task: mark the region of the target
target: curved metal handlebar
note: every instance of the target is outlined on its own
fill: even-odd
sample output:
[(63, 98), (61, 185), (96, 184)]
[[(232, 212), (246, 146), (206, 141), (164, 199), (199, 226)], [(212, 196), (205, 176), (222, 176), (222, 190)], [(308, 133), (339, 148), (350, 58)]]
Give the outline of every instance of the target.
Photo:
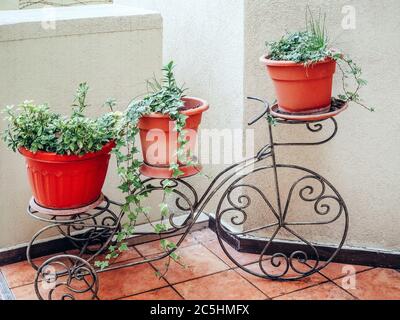
[(264, 117), (269, 113), (270, 105), (268, 102), (255, 97), (247, 97), (247, 99), (257, 101), (263, 103), (265, 107), (265, 109), (262, 114), (261, 114), (247, 124), (250, 126), (252, 126), (253, 125)]

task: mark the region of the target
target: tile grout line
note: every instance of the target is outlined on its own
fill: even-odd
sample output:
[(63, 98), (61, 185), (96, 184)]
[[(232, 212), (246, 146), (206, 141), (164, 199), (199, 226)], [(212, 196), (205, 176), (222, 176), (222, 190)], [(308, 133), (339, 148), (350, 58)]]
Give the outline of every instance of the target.
[[(263, 292), (255, 285), (250, 281), (243, 276), (238, 272), (235, 270), (236, 268), (229, 265), (221, 258), (218, 256), (210, 249), (205, 245), (202, 243), (200, 244), (204, 247), (211, 253), (219, 259), (225, 264), (227, 265), (229, 269), (227, 270), (235, 272), (237, 274), (243, 279), (256, 289), (258, 291), (266, 297), (266, 300), (272, 300), (270, 297)], [(250, 263), (243, 266), (251, 265), (253, 263)], [(208, 242), (215, 241), (213, 240), (212, 240)], [(229, 260), (229, 257), (228, 258)]]
[[(167, 283), (168, 287), (172, 288), (172, 290), (173, 290), (184, 300), (186, 300), (174, 287), (167, 279), (165, 276), (162, 276), (163, 280)], [(151, 263), (149, 263), (149, 264), (154, 271), (157, 272), (158, 272), (158, 271), (155, 266)]]
[(226, 270), (223, 270), (216, 272), (201, 276), (189, 279), (175, 283), (171, 284), (171, 286), (174, 286), (189, 282), (195, 280), (197, 280), (211, 276), (216, 275), (223, 273), (227, 271), (229, 271), (229, 269), (224, 269)]
[[(152, 292), (165, 288), (171, 287), (169, 283), (163, 278), (167, 284), (168, 285), (164, 286), (141, 292), (140, 292), (133, 294), (120, 297), (111, 300), (119, 300), (127, 298), (136, 296), (142, 294)], [(133, 248), (138, 254), (140, 259), (141, 258), (146, 259), (146, 257), (134, 246), (130, 247)], [(148, 264), (154, 271), (158, 271), (150, 264), (152, 263), (143, 263), (142, 265)], [(127, 262), (134, 259), (138, 259), (137, 258), (133, 258), (125, 261), (123, 262)], [(116, 270), (111, 271), (112, 272)], [(99, 285), (100, 287), (100, 282)]]
[(272, 300), (272, 298), (258, 288), (258, 287), (245, 277), (239, 272), (235, 269), (240, 269), (238, 268), (234, 269), (231, 270), (233, 271), (237, 274), (243, 279), (249, 283), (266, 297), (266, 300)]
[(177, 293), (179, 297), (180, 297), (184, 300), (186, 300), (180, 292), (172, 285), (169, 287), (171, 287), (173, 291)]
[[(359, 298), (354, 295), (350, 292), (346, 290), (337, 284), (336, 285), (335, 280), (339, 280), (345, 277), (345, 275), (342, 276), (334, 279), (332, 279), (327, 276), (320, 271), (322, 270), (317, 271), (317, 273), (326, 279), (328, 280), (318, 284), (305, 288), (294, 291), (293, 292), (278, 296), (273, 299), (280, 297), (297, 292), (308, 289), (309, 288), (317, 287), (317, 286), (325, 284), (330, 283), (334, 285), (347, 293), (357, 300), (361, 300)], [(358, 274), (363, 273), (372, 270), (376, 268), (372, 267), (371, 268), (357, 272), (355, 273)], [(307, 264), (310, 268), (311, 266)]]
[[(353, 297), (357, 300), (361, 300), (361, 299), (353, 294), (349, 291), (343, 288), (334, 281), (336, 281), (344, 278), (345, 276), (334, 279), (329, 279), (333, 284)], [(361, 274), (372, 270), (376, 269), (378, 268), (371, 268), (369, 269), (363, 270), (359, 272), (356, 272), (355, 275)]]
[(163, 287), (156, 288), (149, 290), (137, 293), (131, 294), (124, 296), (112, 299), (110, 300), (120, 300), (128, 298), (137, 296), (143, 294), (154, 292), (158, 290), (165, 289), (165, 288), (169, 288), (172, 286), (168, 285), (165, 285), (167, 286), (161, 286)]
[[(290, 292), (291, 293), (286, 293), (275, 297), (271, 297), (266, 294), (259, 289), (258, 287), (245, 277), (239, 272), (238, 273), (238, 269), (244, 270), (239, 267), (238, 266), (234, 267), (229, 266), (231, 271), (232, 270), (234, 271), (238, 274), (245, 280), (248, 282), (259, 291), (267, 297), (267, 299), (272, 300), (276, 298), (281, 297), (286, 295), (304, 290), (310, 288), (316, 287), (323, 284), (329, 283), (330, 279), (324, 275), (322, 274), (320, 275), (327, 279), (327, 280), (317, 284)], [(216, 256), (222, 261), (226, 264), (222, 259), (213, 252), (205, 245), (202, 245), (207, 249)], [(257, 262), (256, 260), (255, 262), (251, 262), (247, 264), (244, 264), (243, 267), (249, 266)], [(269, 279), (264, 279), (267, 280)]]
[[(335, 282), (345, 277), (345, 275), (332, 279), (321, 272), (321, 270), (317, 272), (317, 273), (327, 280), (320, 283), (303, 288), (271, 298), (250, 281), (241, 274), (237, 266), (231, 266), (209, 248), (208, 248), (207, 244), (218, 239), (202, 241), (193, 235), (193, 239), (197, 242), (183, 247), (182, 248), (188, 248), (199, 245), (204, 248), (225, 265), (228, 269), (223, 270), (179, 282), (173, 284), (169, 282), (165, 276), (160, 277), (165, 281), (167, 285), (149, 290), (117, 298), (115, 300), (127, 298), (142, 294), (156, 291), (161, 289), (170, 288), (175, 292), (184, 300), (186, 300), (175, 287), (177, 285), (208, 277), (232, 270), (248, 283), (249, 283), (260, 292), (268, 299), (274, 299), (305, 290), (310, 288), (314, 288), (324, 284), (331, 283), (357, 300), (361, 300), (360, 299), (347, 290), (343, 288)], [(12, 291), (7, 284), (7, 280), (0, 270), (0, 299), (15, 300), (15, 297)], [(378, 268), (372, 267), (355, 273), (356, 275), (364, 273)], [(142, 258), (147, 258), (134, 246), (131, 248)], [(34, 283), (32, 282), (25, 284), (13, 287), (18, 288), (31, 285)], [(155, 272), (157, 269), (152, 263), (148, 263)], [(120, 261), (120, 263), (127, 262), (134, 259), (128, 259)], [(243, 268), (252, 264), (255, 262), (249, 262), (248, 264), (244, 264)], [(400, 270), (395, 270), (399, 272)]]
[[(146, 291), (141, 292), (116, 298), (112, 300), (119, 300), (135, 296), (142, 294), (151, 292), (166, 288), (170, 288), (176, 292), (183, 300), (185, 300), (183, 296), (179, 293), (167, 279), (163, 276), (162, 278), (167, 284), (168, 285), (164, 286)], [(146, 256), (143, 255), (141, 251), (136, 248), (136, 246), (131, 246), (131, 248), (140, 256), (137, 258), (141, 258), (146, 259)], [(148, 262), (147, 264), (157, 273), (157, 269), (151, 264), (153, 263)], [(132, 258), (134, 259), (129, 259), (118, 262), (119, 263), (125, 263), (130, 261), (131, 260), (138, 259), (136, 258)], [(149, 243), (153, 242), (158, 240), (156, 240), (148, 242)], [(22, 285), (22, 286), (31, 285), (29, 284), (24, 284), (26, 285)], [(184, 247), (186, 248), (192, 246), (191, 244), (190, 246)], [(159, 253), (154, 253), (157, 254)], [(99, 285), (100, 287), (100, 282)]]
[(5, 278), (0, 269), (0, 300), (16, 300), (14, 294), (13, 294), (11, 289), (9, 288)]
[(318, 271), (318, 275), (319, 273), (320, 275), (328, 280), (327, 282), (323, 282), (325, 283), (332, 284), (336, 287), (337, 287), (341, 290), (347, 293), (351, 296), (356, 300), (359, 300), (359, 298), (355, 296), (337, 284), (336, 284), (335, 280), (338, 280), (343, 278), (344, 276), (336, 279), (332, 279), (322, 273), (323, 272)]
[[(139, 257), (135, 258), (129, 258), (119, 261), (115, 262), (116, 264), (120, 264), (129, 262), (132, 260), (134, 260), (141, 257), (145, 258), (140, 253), (135, 247), (130, 247), (132, 248), (138, 253)], [(23, 287), (33, 285), (34, 283), (34, 279), (33, 281), (19, 285), (17, 285), (9, 289), (14, 289)], [(58, 253), (61, 255), (62, 254), (69, 254), (65, 252), (62, 253)], [(17, 262), (19, 263), (27, 261), (28, 260), (23, 260), (25, 261)], [(105, 270), (104, 272), (111, 272), (113, 271), (109, 271)], [(79, 257), (81, 256), (77, 255), (77, 257)], [(84, 257), (81, 257), (82, 258), (84, 259)], [(5, 281), (7, 282), (6, 279)], [(42, 281), (41, 279), (40, 281)]]
[(295, 293), (308, 289), (313, 288), (326, 284), (330, 282), (330, 280), (325, 277), (324, 277), (326, 280), (319, 283), (308, 286), (303, 288), (297, 289), (293, 291), (286, 293), (278, 295), (272, 298), (273, 300), (277, 298), (278, 298)]
[[(186, 299), (173, 287), (173, 285), (165, 278), (167, 277), (163, 276), (161, 277), (165, 280), (164, 281), (169, 285), (163, 288), (169, 287), (174, 291), (184, 300)], [(146, 259), (146, 258), (135, 246), (134, 248), (139, 254), (142, 258)], [(152, 269), (156, 272), (158, 272), (158, 270), (154, 267), (152, 263), (148, 263)], [(160, 287), (159, 289), (161, 289)], [(156, 288), (155, 290), (157, 290)]]
[[(35, 279), (31, 280), (30, 281), (23, 284), (16, 285), (12, 287), (10, 287), (8, 288), (12, 291), (13, 289), (22, 288), (22, 287), (34, 285)], [(56, 254), (50, 256), (52, 257), (56, 257), (58, 255), (69, 254), (65, 251), (62, 251)], [(26, 260), (20, 261), (16, 263), (10, 264), (10, 265), (22, 263), (26, 262), (29, 263), (27, 259)], [(30, 266), (35, 273), (35, 277), (36, 276), (37, 270), (30, 265)], [(33, 261), (39, 259), (44, 257), (44, 256), (42, 257), (38, 257), (33, 259)], [(5, 276), (3, 275), (6, 284), (7, 284), (7, 280)], [(38, 268), (40, 268), (41, 265), (38, 264)], [(39, 282), (43, 281), (44, 280), (39, 280)], [(1, 269), (0, 272), (1, 274)], [(49, 258), (50, 260), (50, 257)]]
[[(205, 275), (189, 279), (175, 283), (170, 283), (164, 276), (163, 278), (171, 287), (175, 289), (174, 286), (180, 284), (188, 282), (194, 280), (196, 280), (213, 275), (219, 274), (231, 269), (232, 268), (228, 265), (217, 256), (213, 253), (205, 246), (200, 242), (197, 239), (195, 240), (199, 242), (183, 248), (188, 248), (192, 246), (200, 245), (209, 251), (220, 260), (229, 268), (227, 269)], [(152, 262), (149, 262), (150, 266), (156, 271), (158, 270), (154, 267)], [(147, 258), (140, 253), (140, 252), (139, 253), (143, 258)]]
[[(337, 285), (334, 281), (323, 274), (320, 271), (316, 272), (326, 279), (320, 283), (306, 287), (301, 289), (295, 290), (289, 293), (282, 294), (272, 298), (267, 295), (263, 292), (255, 285), (236, 270), (241, 268), (237, 267), (232, 267), (226, 263), (223, 259), (218, 256), (202, 242), (199, 241), (199, 244), (206, 249), (215, 256), (227, 266), (228, 266), (228, 269), (200, 277), (195, 278), (176, 283), (171, 285), (175, 290), (174, 285), (180, 284), (207, 277), (213, 275), (225, 272), (231, 270), (235, 272), (259, 291), (270, 300), (290, 294), (302, 291), (310, 288), (314, 288), (323, 284), (332, 283), (337, 286), (342, 290), (349, 294), (353, 297), (358, 300), (359, 299), (346, 290)], [(251, 262), (242, 266), (247, 267), (255, 262)], [(373, 268), (356, 273), (361, 273), (372, 270)], [(208, 242), (215, 241), (215, 239), (207, 241)], [(338, 278), (334, 280), (341, 279)]]
[[(323, 282), (326, 283), (330, 283), (339, 288), (350, 295), (351, 296), (356, 300), (361, 300), (356, 296), (352, 294), (352, 293), (338, 285), (335, 281), (342, 279), (347, 275), (344, 275), (337, 278), (333, 279), (330, 278), (324, 274), (322, 272), (323, 269), (322, 269), (317, 272), (317, 273), (328, 280), (328, 282)], [(354, 273), (357, 275), (374, 269), (376, 268), (372, 267), (371, 268)]]
[[(357, 300), (361, 300), (350, 292), (342, 288), (342, 287), (335, 283), (335, 280), (338, 280), (346, 276), (331, 279), (320, 271), (316, 272), (326, 279), (326, 281), (304, 288), (300, 289), (271, 298), (263, 292), (256, 286), (237, 271), (238, 268), (232, 267), (229, 265), (206, 246), (206, 244), (196, 239), (198, 243), (187, 246), (186, 248), (197, 245), (200, 245), (206, 249), (215, 256), (228, 267), (228, 269), (220, 271), (199, 277), (194, 278), (172, 284), (164, 276), (162, 277), (168, 285), (165, 286), (142, 292), (135, 294), (122, 297), (115, 299), (117, 300), (135, 296), (142, 294), (156, 291), (162, 289), (166, 288), (170, 288), (180, 296), (184, 300), (186, 300), (179, 292), (174, 286), (180, 284), (185, 283), (218, 274), (228, 271), (233, 271), (264, 295), (267, 299), (271, 300), (308, 289), (310, 288), (314, 288), (321, 285), (329, 283), (333, 283), (337, 287), (350, 295)], [(360, 274), (366, 272), (376, 269), (374, 267), (355, 273)], [(143, 258), (147, 258), (135, 247), (133, 247), (136, 252)], [(148, 264), (156, 271), (158, 270), (150, 263)], [(243, 266), (251, 265), (253, 263), (250, 263)], [(214, 240), (210, 240), (206, 242), (210, 242)]]
[(204, 244), (202, 243), (200, 243), (200, 245), (212, 254), (212, 255), (216, 257), (224, 264), (228, 267), (228, 270), (232, 270), (233, 268), (220, 257), (217, 255), (210, 249)]
[[(356, 300), (360, 300), (359, 298), (348, 291), (337, 284), (336, 284), (334, 280), (330, 280), (330, 284), (331, 283), (335, 286), (339, 288), (341, 290), (345, 292), (355, 299)], [(343, 278), (338, 278), (340, 279), (335, 279), (338, 280)]]
[[(327, 280), (320, 283), (315, 284), (307, 287), (295, 290), (291, 292), (275, 296), (276, 297), (270, 297), (264, 293), (270, 300), (274, 300), (274, 299), (288, 295), (293, 293), (302, 291), (307, 289), (316, 287), (324, 284), (329, 283), (329, 279), (325, 276), (321, 275)], [(235, 268), (234, 271), (235, 271), (240, 275), (247, 280), (244, 276), (240, 274), (241, 273), (236, 270), (241, 268)], [(268, 279), (264, 279), (267, 280), (275, 281), (277, 280)], [(286, 282), (281, 282), (284, 283)]]
[[(136, 247), (132, 246), (134, 247), (130, 247), (140, 256), (136, 258), (125, 259), (121, 261), (116, 262), (118, 263), (126, 263), (132, 260), (134, 260), (140, 258), (140, 257), (145, 258), (136, 248)], [(167, 286), (163, 286), (159, 288), (151, 289), (153, 290), (146, 291), (131, 295), (119, 297), (113, 300), (123, 299), (124, 298), (134, 296), (138, 294), (145, 293), (164, 288), (168, 287), (168, 284)], [(20, 287), (30, 286), (34, 284), (34, 282), (30, 282), (20, 285), (16, 286), (10, 289), (22, 288)], [(1, 299), (1, 270), (0, 272), (0, 301)], [(99, 280), (99, 288), (100, 290), (101, 283)], [(110, 270), (112, 271), (104, 271), (107, 272), (112, 272), (115, 270)], [(5, 276), (4, 279), (5, 283), (7, 283), (5, 279)], [(65, 252), (63, 252), (63, 254), (68, 254)], [(97, 297), (99, 301), (101, 299)], [(7, 289), (9, 289), (8, 287), (7, 285)]]
[[(115, 300), (125, 299), (126, 298), (136, 296), (142, 294), (156, 291), (162, 289), (167, 288), (171, 288), (175, 292), (184, 300), (186, 300), (179, 292), (174, 286), (196, 280), (219, 274), (231, 270), (238, 274), (242, 278), (249, 283), (260, 292), (268, 299), (266, 300), (271, 300), (291, 294), (299, 292), (310, 288), (314, 288), (323, 284), (332, 283), (336, 286), (350, 295), (357, 300), (359, 300), (359, 298), (355, 296), (335, 283), (334, 281), (342, 278), (345, 276), (334, 279), (331, 279), (319, 271), (317, 273), (327, 280), (305, 288), (300, 289), (271, 298), (263, 292), (256, 286), (237, 271), (238, 267), (232, 267), (229, 265), (212, 251), (202, 242), (196, 239), (199, 242), (185, 247), (186, 248), (197, 245), (200, 245), (206, 249), (215, 256), (228, 267), (228, 269), (209, 274), (203, 276), (197, 277), (183, 281), (172, 284), (163, 276), (163, 280), (168, 284), (165, 286), (134, 294), (117, 298)], [(142, 258), (146, 258), (134, 245), (134, 249)], [(358, 274), (363, 273), (374, 269), (376, 268), (371, 268), (355, 273)], [(157, 270), (152, 263), (147, 263), (152, 267), (154, 271), (158, 271)], [(251, 265), (253, 263), (249, 263), (243, 266)], [(207, 242), (214, 241), (211, 240)]]
[[(210, 276), (218, 274), (225, 272), (229, 270), (232, 270), (230, 266), (228, 265), (223, 261), (222, 262), (229, 268), (224, 270), (223, 270), (205, 275), (182, 281), (175, 283), (170, 283), (164, 276), (163, 278), (174, 290), (175, 291), (185, 300), (183, 296), (176, 290), (174, 286), (185, 283), (191, 281), (196, 280)], [(198, 243), (186, 247), (184, 248), (188, 248), (192, 246), (200, 245), (209, 251), (220, 260), (222, 260), (220, 258), (213, 253), (201, 242), (194, 237), (195, 239)], [(158, 270), (153, 266), (153, 264), (152, 263), (149, 263), (152, 268), (156, 271)], [(144, 258), (146, 257), (144, 256), (139, 252), (140, 255)]]

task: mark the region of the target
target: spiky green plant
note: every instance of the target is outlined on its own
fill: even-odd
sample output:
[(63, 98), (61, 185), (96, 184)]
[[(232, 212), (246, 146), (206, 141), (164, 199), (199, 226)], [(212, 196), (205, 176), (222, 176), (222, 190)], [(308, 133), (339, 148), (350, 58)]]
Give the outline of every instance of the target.
[[(328, 58), (335, 60), (342, 73), (342, 84), (343, 92), (337, 97), (347, 102), (353, 102), (371, 111), (375, 111), (375, 109), (367, 106), (363, 103), (360, 97), (359, 92), (368, 82), (362, 78), (362, 70), (350, 57), (345, 55), (340, 51), (331, 49), (329, 43), (329, 39), (326, 26), (326, 14), (319, 14), (316, 19), (308, 6), (306, 12), (306, 27), (304, 31), (288, 33), (279, 40), (265, 43), (269, 52), (268, 56), (271, 60), (284, 61), (292, 61), (298, 63), (302, 63), (308, 67), (315, 63), (322, 61)], [(346, 81), (352, 77), (355, 86), (352, 90)]]

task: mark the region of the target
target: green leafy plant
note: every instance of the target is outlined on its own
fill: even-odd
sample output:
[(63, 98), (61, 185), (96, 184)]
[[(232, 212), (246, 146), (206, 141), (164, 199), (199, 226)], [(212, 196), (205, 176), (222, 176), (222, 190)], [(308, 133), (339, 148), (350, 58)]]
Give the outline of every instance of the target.
[[(320, 61), (330, 58), (336, 61), (342, 73), (343, 93), (339, 95), (339, 99), (349, 102), (353, 102), (371, 111), (376, 111), (362, 103), (359, 93), (362, 87), (366, 85), (367, 81), (362, 78), (362, 70), (351, 58), (336, 50), (330, 48), (326, 27), (326, 15), (319, 15), (316, 20), (308, 7), (306, 18), (306, 30), (287, 34), (277, 41), (266, 43), (269, 53), (268, 57), (272, 60), (283, 61), (292, 61), (298, 63), (302, 63), (306, 66), (310, 66)], [(356, 85), (354, 89), (349, 88), (347, 81), (351, 77)]]
[(5, 110), (8, 127), (2, 134), (3, 139), (12, 150), (17, 151), (21, 146), (33, 152), (41, 151), (52, 152), (63, 155), (80, 155), (101, 150), (104, 145), (112, 140), (117, 144), (113, 151), (117, 160), (117, 168), (121, 181), (119, 188), (126, 196), (121, 209), (128, 219), (116, 235), (108, 249), (108, 253), (104, 261), (96, 261), (95, 266), (104, 269), (123, 252), (128, 250), (127, 239), (134, 234), (137, 221), (139, 216), (144, 216), (160, 237), (160, 243), (163, 250), (168, 253), (169, 258), (165, 264), (165, 273), (173, 260), (182, 265), (179, 255), (174, 251), (178, 248), (174, 243), (161, 237), (169, 228), (166, 222), (171, 214), (167, 201), (168, 197), (173, 194), (175, 183), (170, 179), (162, 180), (163, 200), (159, 206), (161, 221), (157, 223), (152, 222), (149, 215), (151, 209), (142, 204), (151, 192), (150, 187), (145, 185), (141, 179), (140, 168), (143, 163), (138, 156), (139, 151), (136, 145), (136, 138), (139, 133), (138, 124), (141, 117), (154, 113), (161, 113), (169, 116), (175, 123), (178, 147), (175, 162), (171, 164), (170, 168), (173, 178), (178, 178), (182, 176), (181, 166), (197, 166), (189, 152), (185, 148), (188, 142), (186, 138), (185, 129), (187, 117), (181, 112), (184, 107), (183, 97), (185, 89), (177, 85), (173, 71), (174, 65), (172, 61), (163, 68), (164, 76), (160, 82), (156, 80), (147, 82), (150, 91), (143, 99), (133, 101), (124, 113), (114, 112), (115, 100), (110, 99), (104, 104), (112, 111), (99, 118), (93, 119), (85, 117), (84, 113), (88, 107), (86, 100), (89, 88), (87, 84), (83, 83), (79, 85), (72, 108), (72, 115), (68, 117), (52, 112), (46, 104), (40, 105), (27, 101), (17, 107), (9, 106)]
[(121, 114), (112, 112), (95, 119), (85, 117), (84, 112), (87, 107), (86, 98), (89, 88), (86, 83), (81, 83), (78, 88), (73, 106), (71, 117), (66, 117), (51, 111), (47, 104), (37, 105), (30, 101), (27, 101), (17, 107), (11, 106), (7, 106), (4, 111), (8, 125), (7, 129), (2, 133), (2, 137), (10, 149), (16, 152), (18, 148), (23, 147), (33, 152), (42, 151), (56, 153), (62, 155), (83, 155), (90, 152), (95, 152), (101, 150), (105, 144), (114, 139), (117, 135)]
[(184, 149), (188, 142), (185, 137), (186, 116), (180, 111), (184, 108), (183, 98), (185, 89), (177, 84), (173, 71), (175, 63), (171, 62), (163, 68), (163, 78), (160, 82), (155, 79), (148, 82), (149, 93), (143, 99), (133, 101), (129, 106), (124, 115), (124, 120), (114, 153), (117, 159), (118, 173), (121, 179), (120, 190), (126, 194), (125, 201), (122, 208), (129, 221), (125, 223), (115, 237), (115, 243), (109, 247), (109, 252), (103, 261), (96, 261), (96, 266), (103, 269), (108, 267), (111, 261), (115, 259), (128, 248), (126, 240), (134, 234), (137, 221), (139, 216), (143, 215), (156, 232), (160, 236), (162, 249), (169, 254), (169, 258), (165, 264), (166, 271), (172, 259), (180, 264), (180, 257), (175, 252), (176, 244), (162, 238), (162, 234), (168, 230), (167, 220), (170, 214), (167, 198), (173, 193), (174, 184), (172, 180), (166, 179), (162, 181), (163, 191), (163, 200), (159, 207), (161, 218), (161, 222), (154, 224), (149, 216), (151, 208), (143, 206), (143, 202), (152, 191), (144, 185), (141, 179), (140, 168), (143, 163), (138, 157), (139, 150), (136, 146), (136, 138), (139, 132), (138, 123), (141, 117), (154, 113), (169, 115), (170, 119), (175, 122), (175, 129), (178, 135), (177, 162), (169, 165), (173, 178), (178, 178), (184, 174), (180, 169), (180, 165), (187, 165), (196, 166), (190, 154)]

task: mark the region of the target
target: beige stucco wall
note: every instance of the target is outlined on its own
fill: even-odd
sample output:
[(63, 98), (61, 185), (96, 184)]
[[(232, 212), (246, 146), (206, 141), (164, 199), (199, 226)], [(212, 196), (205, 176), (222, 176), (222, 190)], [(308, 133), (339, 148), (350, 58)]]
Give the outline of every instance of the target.
[[(163, 59), (165, 63), (173, 59), (176, 64), (176, 75), (179, 81), (185, 84), (188, 89), (187, 94), (205, 99), (210, 103), (210, 109), (205, 115), (201, 127), (205, 129), (234, 129), (243, 127), (243, 61), (244, 57), (243, 44), (243, 21), (244, 5), (243, 1), (221, 0), (167, 0), (117, 0), (113, 2), (158, 11), (162, 14), (164, 23), (163, 48)], [(204, 177), (197, 177), (190, 180), (201, 193), (211, 181)], [(213, 177), (227, 165), (222, 165), (205, 165), (204, 171), (208, 176)], [(207, 208), (207, 212), (214, 212), (217, 203), (213, 200)], [(233, 146), (229, 143), (227, 151), (233, 154)], [(223, 148), (224, 144), (221, 144), (220, 155), (224, 160)], [(204, 149), (200, 152), (209, 152)]]
[[(144, 80), (150, 78), (161, 69), (162, 60), (162, 21), (159, 14), (142, 10), (106, 6), (89, 6), (64, 9), (55, 9), (55, 29), (42, 29), (40, 10), (29, 10), (15, 11), (8, 15), (5, 11), (0, 14), (0, 67), (2, 71), (0, 75), (0, 105), (17, 104), (27, 99), (32, 99), (39, 103), (48, 102), (54, 109), (63, 113), (69, 113), (75, 90), (80, 82), (87, 81), (91, 88), (88, 99), (91, 115), (100, 114), (106, 111), (101, 106), (108, 97), (116, 97), (120, 110), (125, 109), (132, 98), (146, 91)], [(1, 142), (0, 152), (0, 249), (27, 242), (40, 226), (26, 214), (26, 206), (31, 195), (26, 178), (24, 161), (21, 156), (10, 151)], [(118, 181), (114, 163), (111, 163), (108, 177), (104, 191), (112, 198), (120, 199), (121, 195), (116, 188)], [(6, 19), (17, 22), (32, 21), (18, 24), (7, 23)], [(5, 122), (1, 121), (0, 130), (4, 129)]]
[[(400, 116), (396, 106), (400, 98), (400, 91), (396, 80), (400, 71), (400, 62), (392, 56), (400, 50), (400, 25), (398, 17), (400, 13), (400, 2), (396, 0), (375, 1), (371, 0), (339, 1), (324, 1), (246, 0), (245, 13), (245, 93), (254, 93), (273, 101), (274, 95), (272, 84), (257, 59), (265, 52), (264, 41), (278, 39), (287, 30), (296, 30), (304, 26), (304, 11), (307, 4), (315, 9), (319, 7), (329, 15), (327, 21), (333, 46), (341, 48), (362, 66), (365, 78), (369, 81), (369, 85), (361, 93), (367, 104), (376, 107), (376, 113), (372, 114), (354, 105), (338, 118), (339, 126), (338, 136), (331, 143), (318, 147), (279, 149), (278, 160), (282, 163), (291, 163), (311, 168), (323, 175), (334, 184), (347, 202), (350, 214), (350, 231), (346, 245), (382, 249), (400, 252), (400, 217), (398, 210), (400, 202), (398, 193), (400, 189), (400, 150), (399, 146)], [(317, 231), (315, 227), (307, 229), (307, 235), (319, 242), (333, 243), (340, 226), (335, 226)], [(342, 30), (341, 23), (344, 16), (341, 12), (343, 5), (353, 5), (356, 10), (356, 30)], [(298, 129), (280, 125), (276, 130), (279, 138), (288, 140), (307, 139), (311, 136)], [(248, 226), (256, 224), (262, 219), (264, 207), (259, 201)], [(256, 140), (260, 146), (265, 141), (266, 125), (258, 125), (259, 133)], [(283, 179), (282, 196), (286, 197), (288, 185), (295, 177)], [(259, 177), (253, 181), (265, 186), (267, 177)], [(244, 109), (246, 116), (254, 111), (249, 107)], [(336, 78), (336, 88), (340, 87), (339, 77)]]
[(2, 0), (0, 3), (0, 10), (11, 10), (18, 9), (19, 1), (17, 0)]

